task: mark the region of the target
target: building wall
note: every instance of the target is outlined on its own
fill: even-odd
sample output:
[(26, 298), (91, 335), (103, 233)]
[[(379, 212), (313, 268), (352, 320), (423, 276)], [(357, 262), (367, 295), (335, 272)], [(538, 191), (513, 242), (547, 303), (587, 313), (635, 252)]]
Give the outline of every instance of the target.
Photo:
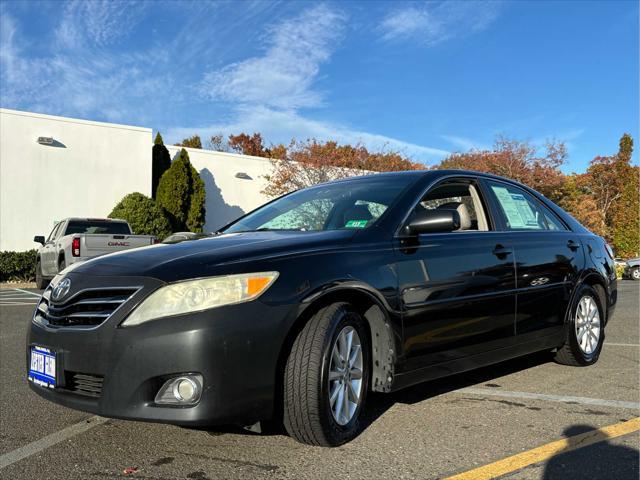
[[(0, 109), (0, 250), (26, 250), (39, 246), (32, 241), (35, 234), (48, 235), (56, 222), (69, 216), (92, 217), (105, 217), (125, 194), (137, 191), (150, 196), (151, 182), (152, 129), (64, 118), (5, 109)], [(55, 138), (54, 145), (41, 145), (36, 141), (39, 136)]]
[[(191, 163), (199, 173), (205, 184), (206, 190), (206, 214), (205, 231), (214, 231), (233, 220), (270, 200), (270, 199), (260, 192), (266, 187), (266, 182), (263, 177), (270, 172), (272, 168), (270, 160), (260, 157), (188, 148), (187, 149)], [(176, 156), (182, 147), (167, 146), (172, 158)]]

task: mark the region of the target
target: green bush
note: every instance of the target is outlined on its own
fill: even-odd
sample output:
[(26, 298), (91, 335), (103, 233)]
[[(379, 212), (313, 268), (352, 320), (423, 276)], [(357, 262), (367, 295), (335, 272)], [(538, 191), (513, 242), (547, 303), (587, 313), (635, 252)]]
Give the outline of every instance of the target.
[(156, 196), (156, 201), (168, 214), (174, 231), (188, 230), (195, 232), (201, 232), (205, 219), (205, 190), (204, 183), (195, 169), (191, 164), (186, 149), (181, 149), (180, 153), (172, 163), (170, 168), (161, 177)]
[(153, 235), (161, 240), (172, 233), (171, 225), (163, 209), (152, 199), (138, 192), (134, 192), (125, 196), (114, 208), (109, 215), (110, 218), (117, 218), (126, 220), (130, 225), (134, 234), (147, 235)]
[(35, 280), (35, 265), (37, 252), (35, 249), (21, 252), (9, 251), (0, 252), (0, 282), (14, 281), (29, 282)]

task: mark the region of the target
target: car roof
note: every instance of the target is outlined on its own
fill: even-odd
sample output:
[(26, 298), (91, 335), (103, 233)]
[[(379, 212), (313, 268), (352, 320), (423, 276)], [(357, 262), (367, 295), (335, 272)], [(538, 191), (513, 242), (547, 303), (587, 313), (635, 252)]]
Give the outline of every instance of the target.
[(122, 219), (105, 218), (87, 217), (70, 217), (63, 220), (61, 221), (87, 221), (92, 222), (90, 221), (111, 222), (115, 222), (126, 223), (126, 221)]

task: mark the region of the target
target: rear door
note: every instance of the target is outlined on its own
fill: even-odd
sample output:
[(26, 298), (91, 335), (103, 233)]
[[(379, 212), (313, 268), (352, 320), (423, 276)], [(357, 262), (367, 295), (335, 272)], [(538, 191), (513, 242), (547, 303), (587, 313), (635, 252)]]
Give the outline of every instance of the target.
[(414, 209), (455, 208), (463, 218), (460, 231), (424, 234), (413, 240), (396, 239), (397, 271), (403, 316), (405, 366), (406, 372), (440, 364), (446, 374), (448, 362), (507, 346), (514, 341), (515, 299), (515, 271), (512, 251), (505, 234), (494, 229), (494, 224), (476, 180), (472, 177), (450, 178), (429, 189)]
[(549, 209), (540, 201), (523, 189), (510, 183), (494, 180), (484, 180), (491, 199), (495, 204), (502, 230), (509, 233), (516, 263), (517, 308), (516, 325), (516, 333), (519, 341), (542, 340), (547, 336), (556, 337), (563, 334), (565, 314), (569, 305), (571, 295), (578, 276), (584, 265), (584, 253), (578, 235), (570, 231), (566, 225)]

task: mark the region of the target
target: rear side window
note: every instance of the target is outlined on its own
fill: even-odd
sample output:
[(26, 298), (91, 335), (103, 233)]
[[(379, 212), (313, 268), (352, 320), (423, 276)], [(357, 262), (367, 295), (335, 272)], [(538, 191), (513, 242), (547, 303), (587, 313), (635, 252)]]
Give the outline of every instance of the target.
[(106, 234), (127, 235), (131, 234), (128, 224), (123, 222), (117, 222), (82, 220), (78, 220), (74, 221), (70, 221), (65, 233), (65, 235), (76, 234)]
[(499, 214), (502, 218), (507, 229), (512, 230), (567, 230), (560, 220), (547, 208), (522, 189), (510, 185), (489, 181), (489, 186), (498, 206)]

